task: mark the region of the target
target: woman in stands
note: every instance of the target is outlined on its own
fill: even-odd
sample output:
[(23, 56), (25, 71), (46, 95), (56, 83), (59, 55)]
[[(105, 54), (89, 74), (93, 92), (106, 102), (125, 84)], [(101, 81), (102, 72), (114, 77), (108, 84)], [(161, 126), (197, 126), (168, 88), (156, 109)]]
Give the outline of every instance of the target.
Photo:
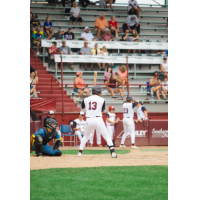
[[(141, 42), (141, 40), (139, 40), (139, 35), (137, 31), (138, 30), (132, 30), (132, 41), (135, 42)], [(134, 55), (136, 52), (136, 51), (134, 48), (133, 51)], [(131, 50), (129, 48), (128, 52), (129, 54)], [(141, 51), (142, 50), (139, 50), (139, 54)]]
[(111, 34), (115, 35), (116, 39), (118, 39), (118, 33), (121, 33), (121, 31), (119, 31), (119, 29), (117, 21), (115, 21), (115, 16), (113, 16), (115, 15), (111, 16), (111, 20), (109, 22), (109, 28), (111, 32)]
[[(33, 72), (31, 72), (30, 75), (30, 84), (37, 84), (38, 82), (37, 71)], [(36, 98), (37, 98), (36, 87), (36, 85), (30, 85), (30, 94), (34, 96)]]
[(121, 83), (122, 81), (118, 78), (116, 76), (114, 71), (112, 71), (112, 67), (110, 66), (108, 66), (107, 69), (107, 71), (105, 71), (104, 76), (104, 81), (105, 85), (106, 83), (110, 78), (112, 74), (115, 75), (113, 76), (116, 81), (116, 82)]
[(74, 98), (74, 103), (76, 103), (78, 99), (79, 101), (81, 96), (82, 97), (85, 92), (87, 97), (88, 96), (90, 95), (90, 90), (87, 88), (85, 88), (86, 86), (84, 81), (82, 77), (83, 72), (77, 72), (76, 75), (77, 76), (74, 80), (74, 92), (80, 93), (79, 94), (78, 98)]
[[(122, 89), (118, 88), (117, 89), (117, 84), (115, 74), (112, 73), (109, 80), (106, 81), (106, 89), (107, 87), (109, 94), (110, 92), (113, 97), (116, 95), (114, 94), (120, 93), (121, 98), (124, 100), (125, 100), (123, 96)], [(113, 99), (115, 100), (119, 100), (116, 98)]]
[[(127, 84), (127, 73), (126, 66), (125, 65), (121, 65), (119, 69), (120, 71), (118, 73), (118, 77), (120, 80), (122, 84)], [(124, 85), (122, 85), (122, 92), (125, 92), (124, 87)]]
[[(52, 59), (56, 58), (54, 56), (59, 53), (59, 49), (57, 48), (57, 44), (58, 43), (54, 42), (52, 43), (52, 47), (49, 48), (49, 50), (50, 58)], [(58, 70), (59, 70), (58, 66), (57, 69)], [(55, 70), (55, 65), (54, 68)]]

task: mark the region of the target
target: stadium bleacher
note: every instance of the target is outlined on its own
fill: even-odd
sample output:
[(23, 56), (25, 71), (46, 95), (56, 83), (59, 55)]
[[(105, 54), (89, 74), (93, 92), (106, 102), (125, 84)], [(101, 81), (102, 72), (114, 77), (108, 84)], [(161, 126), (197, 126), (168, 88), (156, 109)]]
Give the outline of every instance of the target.
[[(32, 3), (30, 5), (33, 9), (34, 14), (38, 14), (41, 25), (43, 26), (44, 21), (46, 21), (46, 16), (50, 16), (50, 18), (53, 23), (53, 29), (57, 32), (61, 27), (66, 31), (68, 26), (72, 27), (72, 31), (75, 35), (79, 37), (83, 31), (85, 26), (89, 26), (93, 35), (96, 39), (96, 33), (94, 29), (94, 20), (99, 16), (101, 12), (105, 12), (105, 18), (109, 21), (111, 16), (115, 15), (120, 29), (122, 29), (122, 26), (126, 19), (126, 7), (122, 6), (116, 6), (113, 3), (113, 10), (107, 9), (100, 9), (98, 5), (90, 5), (85, 8), (81, 8), (81, 15), (84, 19), (81, 27), (80, 28), (76, 22), (76, 26), (72, 26), (72, 23), (70, 19), (65, 19), (66, 15), (64, 9), (60, 3), (56, 7), (52, 6), (47, 6), (47, 2), (43, 0), (38, 1), (31, 1)], [(168, 7), (160, 7), (158, 6), (150, 7), (150, 5), (145, 5), (141, 8), (146, 12), (144, 13), (140, 13), (140, 23), (141, 25), (140, 38), (138, 38), (142, 40), (144, 36), (146, 40), (150, 40), (162, 42), (167, 42), (168, 38), (168, 30), (169, 29), (165, 28), (167, 22), (168, 12)], [(129, 84), (138, 84), (138, 86), (130, 86), (130, 94), (133, 95), (136, 100), (141, 100), (147, 102), (146, 98), (151, 99), (150, 92), (148, 92), (145, 86), (141, 86), (150, 80), (148, 79), (153, 77), (153, 73), (160, 70), (160, 64), (135, 64), (131, 63), (133, 64), (129, 64)], [(93, 71), (97, 71), (98, 75), (96, 84), (103, 84), (103, 73), (105, 72), (100, 71), (97, 65), (95, 63), (92, 71), (85, 71), (83, 65), (76, 63), (74, 63), (74, 71), (70, 71), (67, 65), (67, 63), (63, 63), (63, 72), (64, 84), (72, 84), (75, 77), (75, 73), (78, 71), (84, 71), (83, 77), (85, 84), (93, 84), (94, 77), (94, 73)], [(154, 101), (158, 102), (156, 103), (149, 102), (148, 107), (148, 112), (168, 112), (168, 105), (163, 101), (158, 101), (156, 96), (154, 94)], [(42, 55), (38, 56), (45, 67), (46, 66), (49, 73), (56, 77), (60, 82), (61, 72), (54, 69), (54, 63), (51, 63), (50, 67), (48, 67), (48, 58), (43, 59)], [(117, 112), (121, 112), (121, 100), (116, 101), (111, 98), (110, 94), (106, 94), (105, 84), (103, 87), (103, 96), (109, 104), (114, 104)], [(66, 94), (70, 95), (71, 99), (77, 94), (73, 92), (73, 87), (74, 86), (70, 85), (65, 86)], [(155, 50), (145, 49), (146, 53), (155, 53), (159, 51), (159, 49)], [(119, 63), (114, 70), (116, 74), (119, 70)], [(123, 33), (119, 33), (119, 38), (120, 40)], [(40, 94), (37, 95), (42, 97), (42, 90), (40, 90)], [(69, 7), (70, 3), (65, 5)], [(33, 50), (35, 50), (35, 46), (33, 46)], [(124, 95), (128, 94), (125, 91)], [(88, 88), (93, 87), (89, 85)], [(107, 104), (106, 108), (107, 110), (108, 106)], [(80, 107), (80, 104), (77, 105)]]

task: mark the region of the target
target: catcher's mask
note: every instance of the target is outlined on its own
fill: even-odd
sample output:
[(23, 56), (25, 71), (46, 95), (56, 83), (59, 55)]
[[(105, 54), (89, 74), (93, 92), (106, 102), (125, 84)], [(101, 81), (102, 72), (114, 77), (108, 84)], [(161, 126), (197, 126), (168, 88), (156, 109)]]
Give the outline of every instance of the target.
[(52, 125), (53, 124), (57, 125), (55, 124), (58, 122), (54, 119), (48, 118), (50, 119), (47, 119), (46, 123), (47, 127), (51, 129), (52, 130), (56, 130), (56, 126), (55, 125), (55, 129)]

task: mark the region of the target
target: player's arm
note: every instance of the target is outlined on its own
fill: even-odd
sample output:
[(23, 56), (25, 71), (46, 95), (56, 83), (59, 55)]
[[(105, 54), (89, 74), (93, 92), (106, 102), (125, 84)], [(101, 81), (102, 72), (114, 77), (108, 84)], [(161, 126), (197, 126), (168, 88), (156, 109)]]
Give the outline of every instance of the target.
[(104, 102), (102, 106), (102, 113), (105, 109), (105, 99)]
[(78, 128), (76, 128), (77, 124), (74, 120), (73, 125), (73, 130), (76, 131), (82, 129), (80, 128), (76, 129)]
[(144, 107), (142, 107), (142, 111), (144, 112), (145, 116), (145, 120), (148, 120), (147, 109)]
[(81, 104), (82, 109), (86, 108), (85, 107), (85, 105), (84, 98)]
[(63, 140), (61, 136), (57, 133), (57, 135), (55, 139), (59, 139), (62, 143), (63, 141)]

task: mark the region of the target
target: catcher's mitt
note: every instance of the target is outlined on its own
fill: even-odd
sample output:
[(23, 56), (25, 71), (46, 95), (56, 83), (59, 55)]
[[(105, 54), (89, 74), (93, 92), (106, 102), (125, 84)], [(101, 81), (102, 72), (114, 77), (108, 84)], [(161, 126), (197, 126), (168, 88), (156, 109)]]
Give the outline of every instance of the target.
[(62, 144), (62, 142), (58, 139), (56, 140), (55, 141), (53, 144), (52, 148), (54, 151), (58, 149)]

